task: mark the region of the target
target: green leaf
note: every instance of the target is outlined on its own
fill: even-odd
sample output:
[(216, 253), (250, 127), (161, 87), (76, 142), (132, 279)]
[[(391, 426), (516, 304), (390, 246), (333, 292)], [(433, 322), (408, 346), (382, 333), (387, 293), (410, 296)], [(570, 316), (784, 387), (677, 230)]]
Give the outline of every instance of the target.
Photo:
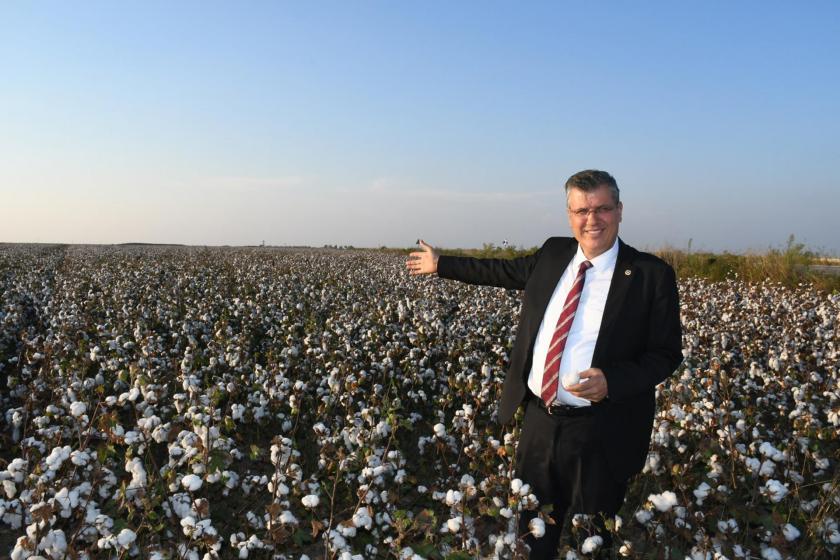
[(440, 557), (437, 551), (437, 547), (431, 543), (418, 543), (416, 544), (412, 544), (411, 547), (414, 552), (421, 556), (429, 558), (438, 558)]
[(303, 530), (299, 529), (293, 533), (292, 538), (295, 544), (299, 547), (312, 541), (311, 535), (307, 532)]
[(222, 452), (218, 450), (214, 450), (211, 454), (208, 463), (208, 471), (211, 473), (223, 470), (226, 465), (226, 457), (229, 457), (229, 454)]

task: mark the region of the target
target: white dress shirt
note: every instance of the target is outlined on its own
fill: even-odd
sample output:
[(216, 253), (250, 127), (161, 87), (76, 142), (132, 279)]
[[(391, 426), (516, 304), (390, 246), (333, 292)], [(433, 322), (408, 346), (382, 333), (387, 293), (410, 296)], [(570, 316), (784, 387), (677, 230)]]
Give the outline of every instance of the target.
[[(618, 254), (618, 238), (612, 247), (601, 255), (589, 260), (593, 266), (587, 270), (579, 303), (566, 342), (560, 364), (557, 403), (579, 406), (591, 406), (591, 401), (572, 395), (564, 389), (562, 380), (566, 374), (583, 371), (590, 368), (608, 294)], [(587, 259), (579, 245), (577, 252), (560, 278), (547, 307), (538, 331), (533, 351), (532, 368), (528, 377), (528, 387), (537, 396), (541, 395), (542, 380), (546, 357), (556, 325), (581, 263)]]

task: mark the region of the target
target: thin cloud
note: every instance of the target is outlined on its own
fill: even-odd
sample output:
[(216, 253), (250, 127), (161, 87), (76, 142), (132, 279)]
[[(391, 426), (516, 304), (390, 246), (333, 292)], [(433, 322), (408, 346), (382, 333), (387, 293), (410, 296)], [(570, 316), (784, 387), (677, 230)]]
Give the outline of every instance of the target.
[(545, 190), (501, 192), (495, 191), (468, 191), (435, 187), (428, 188), (415, 186), (391, 177), (380, 177), (370, 182), (367, 186), (360, 189), (339, 189), (343, 192), (360, 194), (369, 193), (409, 198), (422, 198), (439, 201), (450, 202), (501, 202), (530, 200), (545, 197), (556, 197), (562, 195), (562, 190)]
[(307, 183), (307, 178), (299, 175), (288, 175), (290, 176), (268, 177), (244, 176), (220, 176), (212, 177), (207, 180), (208, 184), (216, 185), (220, 187), (234, 189), (245, 189), (249, 190), (258, 189), (288, 189), (302, 186)]

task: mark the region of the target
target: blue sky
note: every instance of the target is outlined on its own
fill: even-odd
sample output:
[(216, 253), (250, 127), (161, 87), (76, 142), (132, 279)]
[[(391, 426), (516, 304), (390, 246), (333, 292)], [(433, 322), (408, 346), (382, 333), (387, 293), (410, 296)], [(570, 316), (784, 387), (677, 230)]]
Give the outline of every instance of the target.
[(436, 245), (469, 247), (503, 240), (531, 247), (551, 235), (568, 235), (562, 187), (568, 175), (585, 168), (605, 168), (617, 177), (625, 206), (621, 237), (639, 248), (681, 247), (742, 252), (782, 246), (791, 234), (814, 250), (840, 255), (840, 64), (840, 4), (833, 2), (572, 3), (566, 2), (7, 2), (0, 5), (0, 242), (116, 243), (134, 241), (219, 245), (234, 244), (408, 246), (419, 236)]

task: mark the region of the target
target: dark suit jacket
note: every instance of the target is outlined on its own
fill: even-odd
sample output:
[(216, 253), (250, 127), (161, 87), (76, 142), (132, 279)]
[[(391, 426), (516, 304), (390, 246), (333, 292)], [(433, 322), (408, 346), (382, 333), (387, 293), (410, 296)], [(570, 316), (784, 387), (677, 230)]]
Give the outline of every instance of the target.
[[(655, 386), (672, 374), (682, 360), (678, 294), (674, 270), (658, 257), (638, 251), (619, 240), (619, 252), (591, 365), (603, 370), (608, 384), (608, 398), (595, 405), (596, 432), (609, 458), (610, 470), (617, 479), (625, 479), (642, 470), (648, 450), (655, 411)], [(438, 263), (438, 276), (474, 284), (524, 290), (520, 318), (499, 408), (499, 422), (507, 423), (528, 394), (527, 377), (531, 368), (534, 342), (546, 308), (557, 283), (577, 250), (578, 243), (574, 238), (550, 237), (534, 255), (510, 260), (441, 256)]]

